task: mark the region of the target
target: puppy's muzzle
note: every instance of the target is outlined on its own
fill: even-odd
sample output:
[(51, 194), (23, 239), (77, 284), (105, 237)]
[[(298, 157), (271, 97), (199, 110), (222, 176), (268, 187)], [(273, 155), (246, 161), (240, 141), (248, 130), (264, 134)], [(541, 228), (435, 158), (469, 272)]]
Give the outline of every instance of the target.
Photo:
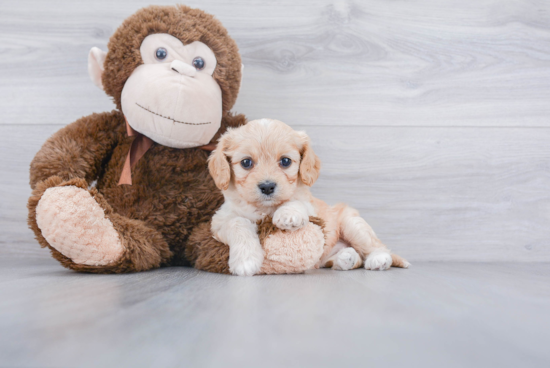
[(265, 183), (260, 183), (258, 186), (263, 195), (269, 195), (273, 194), (277, 185), (276, 183), (272, 182), (263, 182)]

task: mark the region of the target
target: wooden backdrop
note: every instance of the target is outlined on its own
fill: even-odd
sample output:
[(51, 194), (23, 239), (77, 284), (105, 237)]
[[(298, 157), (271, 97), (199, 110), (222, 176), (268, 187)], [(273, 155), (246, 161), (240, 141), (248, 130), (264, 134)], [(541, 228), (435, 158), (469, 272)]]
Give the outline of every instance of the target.
[[(314, 194), (330, 202), (344, 201), (358, 208), (380, 236), (393, 249), (413, 261), (550, 261), (550, 0), (440, 0), (388, 1), (286, 0), (264, 1), (226, 0), (190, 0), (186, 3), (217, 15), (239, 45), (245, 66), (242, 90), (235, 110), (251, 118), (277, 118), (309, 133), (323, 162), (322, 176), (314, 187)], [(0, 8), (0, 255), (48, 257), (48, 252), (38, 246), (26, 224), (26, 202), (29, 195), (28, 166), (34, 154), (51, 134), (82, 116), (115, 108), (109, 99), (92, 84), (87, 74), (87, 54), (92, 45), (104, 49), (111, 34), (129, 14), (155, 1), (2, 1)]]

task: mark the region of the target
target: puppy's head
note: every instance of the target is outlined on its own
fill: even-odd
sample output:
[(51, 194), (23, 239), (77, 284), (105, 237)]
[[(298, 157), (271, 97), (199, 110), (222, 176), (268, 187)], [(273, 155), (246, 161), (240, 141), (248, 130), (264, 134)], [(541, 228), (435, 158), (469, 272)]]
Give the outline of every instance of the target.
[(277, 120), (262, 119), (252, 121), (241, 127), (229, 130), (220, 139), (216, 149), (209, 158), (209, 170), (218, 188), (224, 191), (229, 190), (234, 190), (238, 192), (239, 196), (251, 204), (264, 207), (277, 206), (291, 198), (297, 186), (304, 184), (310, 187), (318, 178), (320, 167), (320, 160), (312, 150), (309, 138), (304, 132), (295, 131), (287, 125)]

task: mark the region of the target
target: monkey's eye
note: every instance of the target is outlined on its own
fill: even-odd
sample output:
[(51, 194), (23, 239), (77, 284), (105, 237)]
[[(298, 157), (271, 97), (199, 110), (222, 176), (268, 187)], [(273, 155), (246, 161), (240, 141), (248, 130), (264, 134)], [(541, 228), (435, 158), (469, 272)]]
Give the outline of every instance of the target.
[(240, 163), (243, 168), (247, 170), (251, 169), (253, 166), (253, 162), (252, 160), (247, 158), (248, 159), (243, 159)]
[(205, 62), (203, 58), (201, 57), (198, 57), (194, 58), (192, 63), (194, 67), (198, 70), (202, 70), (205, 66)]
[(158, 60), (164, 60), (167, 56), (168, 53), (166, 49), (162, 47), (161, 47), (156, 50), (155, 55)]
[(280, 160), (280, 165), (285, 168), (289, 167), (291, 165), (292, 161), (290, 158), (284, 157)]

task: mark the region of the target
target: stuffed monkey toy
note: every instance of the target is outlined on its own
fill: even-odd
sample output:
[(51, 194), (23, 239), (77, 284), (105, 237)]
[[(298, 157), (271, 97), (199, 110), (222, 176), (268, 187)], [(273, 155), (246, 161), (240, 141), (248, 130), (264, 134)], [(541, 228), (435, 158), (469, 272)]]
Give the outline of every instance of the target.
[(66, 267), (78, 271), (101, 273), (116, 273), (141, 271), (165, 265), (190, 265), (184, 255), (186, 242), (197, 224), (208, 221), (224, 200), (209, 174), (206, 162), (212, 145), (227, 128), (245, 124), (245, 116), (231, 114), (230, 110), (236, 100), (241, 80), (241, 61), (236, 44), (219, 21), (202, 11), (184, 6), (152, 6), (140, 10), (125, 20), (110, 39), (107, 53), (95, 48), (90, 51), (88, 69), (92, 80), (114, 100), (117, 110), (84, 117), (58, 131), (44, 144), (31, 163), (30, 184), (33, 191), (28, 203), (29, 224), (41, 246), (49, 248), (53, 257)]
[[(33, 191), (28, 203), (28, 222), (41, 246), (49, 248), (53, 257), (66, 267), (75, 271), (99, 273), (118, 273), (142, 271), (162, 266), (191, 265), (214, 272), (227, 272), (227, 261), (224, 257), (224, 248), (210, 241), (208, 222), (224, 200), (207, 170), (207, 158), (221, 134), (229, 127), (236, 127), (246, 123), (244, 115), (234, 115), (230, 111), (236, 100), (241, 80), (241, 61), (236, 44), (219, 21), (202, 11), (184, 6), (152, 6), (140, 10), (125, 20), (110, 39), (107, 53), (93, 47), (89, 54), (88, 69), (93, 82), (113, 98), (117, 110), (86, 116), (63, 128), (46, 141), (31, 163), (30, 184)], [(312, 262), (298, 262), (298, 268), (308, 266)], [(317, 246), (322, 232), (316, 227)], [(278, 233), (282, 236), (280, 244), (285, 244), (285, 234)]]

